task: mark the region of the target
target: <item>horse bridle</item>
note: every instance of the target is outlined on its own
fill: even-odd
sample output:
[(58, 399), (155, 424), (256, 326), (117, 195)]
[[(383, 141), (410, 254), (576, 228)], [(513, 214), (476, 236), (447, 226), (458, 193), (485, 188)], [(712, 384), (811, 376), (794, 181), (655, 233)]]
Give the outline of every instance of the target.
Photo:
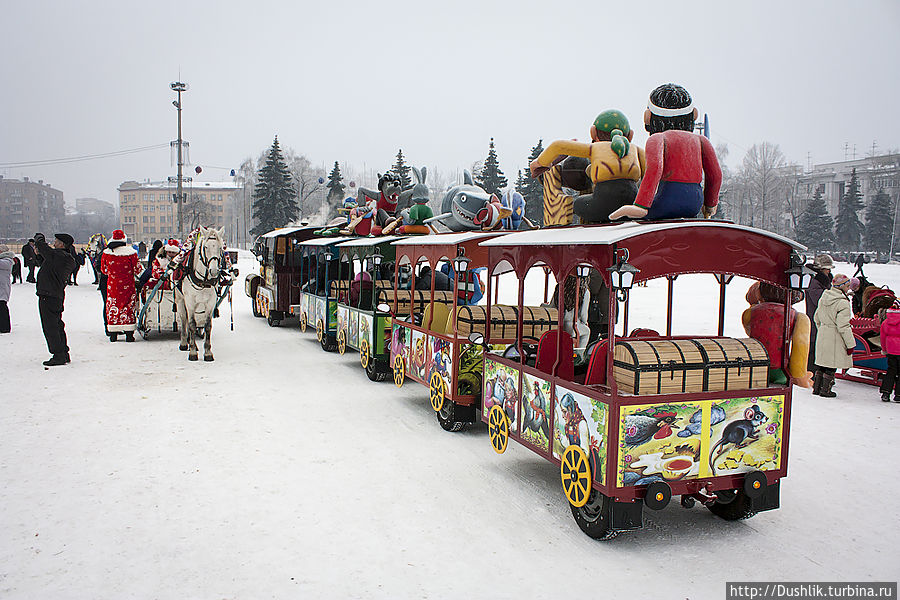
[(201, 278), (196, 275), (196, 269), (190, 269), (189, 278), (195, 286), (206, 288), (214, 287), (218, 280), (218, 275), (212, 278), (209, 277), (210, 265), (214, 260), (218, 265), (219, 271), (221, 271), (221, 265), (223, 258), (221, 255), (213, 256), (207, 256), (205, 246), (205, 242), (212, 238), (203, 239), (199, 234), (197, 246), (199, 263), (204, 267), (204, 277)]

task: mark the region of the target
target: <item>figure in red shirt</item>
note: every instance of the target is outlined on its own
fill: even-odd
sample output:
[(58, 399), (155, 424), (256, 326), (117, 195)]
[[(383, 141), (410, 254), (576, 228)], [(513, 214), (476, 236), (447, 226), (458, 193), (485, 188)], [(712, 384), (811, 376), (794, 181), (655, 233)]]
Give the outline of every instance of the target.
[(655, 220), (661, 219), (694, 218), (701, 212), (707, 219), (716, 213), (722, 174), (713, 146), (706, 137), (692, 133), (697, 115), (690, 94), (681, 86), (669, 83), (658, 87), (652, 92), (644, 115), (645, 129), (651, 134), (645, 147), (646, 169), (633, 205), (623, 207), (609, 215), (612, 220), (624, 217)]

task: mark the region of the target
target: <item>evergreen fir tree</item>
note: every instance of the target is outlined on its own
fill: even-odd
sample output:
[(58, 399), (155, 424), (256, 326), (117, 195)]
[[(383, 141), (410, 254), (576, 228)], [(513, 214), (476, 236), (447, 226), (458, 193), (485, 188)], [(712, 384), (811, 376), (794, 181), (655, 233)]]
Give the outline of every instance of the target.
[(486, 191), (495, 195), (499, 198), (502, 194), (501, 190), (507, 186), (508, 182), (499, 167), (499, 163), (494, 146), (493, 138), (490, 138), (489, 152), (481, 172), (475, 176), (475, 181)]
[(873, 250), (879, 253), (886, 253), (890, 251), (894, 209), (890, 196), (882, 188), (875, 196), (868, 205), (866, 210), (865, 245), (867, 250)]
[(405, 163), (405, 159), (401, 148), (396, 156), (396, 160), (391, 170), (400, 177), (403, 191), (413, 186), (410, 176), (410, 166)]
[(859, 251), (861, 242), (863, 227), (858, 214), (863, 207), (862, 196), (860, 189), (855, 167), (851, 172), (851, 179), (846, 192), (839, 202), (838, 213), (834, 229), (835, 240), (839, 249), (846, 251)]
[(296, 197), (297, 193), (293, 185), (291, 175), (283, 156), (276, 136), (267, 156), (265, 165), (258, 170), (256, 185), (254, 189), (252, 206), (253, 216), (259, 223), (251, 230), (251, 234), (259, 235), (288, 224), (297, 219), (299, 215), (299, 208)]
[(829, 247), (833, 229), (833, 219), (827, 212), (825, 202), (822, 196), (822, 189), (817, 187), (813, 197), (808, 201), (804, 210), (800, 215), (796, 234), (799, 242), (813, 249), (820, 249)]
[(333, 169), (328, 176), (328, 181), (325, 187), (328, 189), (327, 196), (327, 202), (330, 204), (338, 204), (342, 202), (344, 198), (346, 187), (343, 183), (343, 178), (338, 161), (335, 161)]
[[(517, 182), (516, 186), (519, 193), (521, 193), (526, 202), (525, 217), (537, 226), (543, 226), (543, 186), (541, 178), (532, 178), (529, 171), (527, 169), (524, 177), (520, 177), (521, 183)], [(529, 166), (544, 150), (541, 139), (536, 146), (533, 147), (527, 162)]]

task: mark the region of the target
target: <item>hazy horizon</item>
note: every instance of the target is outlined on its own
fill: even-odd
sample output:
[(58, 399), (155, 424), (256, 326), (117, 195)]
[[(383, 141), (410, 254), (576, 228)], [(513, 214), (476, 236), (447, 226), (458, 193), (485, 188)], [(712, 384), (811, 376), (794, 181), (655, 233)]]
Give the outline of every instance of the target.
[[(900, 147), (900, 120), (890, 117), (888, 99), (897, 97), (900, 6), (896, 1), (761, 3), (737, 6), (709, 1), (671, 7), (658, 1), (613, 10), (603, 5), (575, 0), (560, 8), (544, 3), (459, 2), (454, 4), (332, 2), (305, 6), (263, 2), (253, 6), (231, 1), (183, 4), (166, 0), (147, 6), (89, 2), (19, 2), (5, 7), (7, 34), (0, 42), (6, 60), (0, 67), (7, 91), (0, 102), (0, 176), (41, 180), (64, 192), (67, 203), (89, 196), (117, 204), (116, 187), (125, 180), (163, 180), (174, 173), (167, 144), (176, 137), (175, 95), (168, 84), (179, 79), (191, 85), (183, 97), (184, 138), (190, 142), (192, 164), (203, 166), (199, 181), (229, 181), (229, 171), (268, 148), (274, 138), (328, 171), (336, 160), (360, 170), (385, 171), (401, 147), (409, 163), (444, 172), (460, 171), (485, 157), (493, 136), (503, 171), (512, 183), (538, 139), (586, 139), (592, 119), (605, 108), (620, 108), (630, 119), (638, 145), (647, 141), (641, 120), (650, 90), (669, 80), (684, 85), (711, 122), (711, 140), (729, 147), (728, 165), (737, 165), (750, 145), (766, 141), (777, 143), (788, 160), (803, 165), (844, 160), (846, 143), (859, 157)], [(160, 145), (160, 149), (108, 158), (39, 166), (2, 166), (7, 164), (100, 154)]]

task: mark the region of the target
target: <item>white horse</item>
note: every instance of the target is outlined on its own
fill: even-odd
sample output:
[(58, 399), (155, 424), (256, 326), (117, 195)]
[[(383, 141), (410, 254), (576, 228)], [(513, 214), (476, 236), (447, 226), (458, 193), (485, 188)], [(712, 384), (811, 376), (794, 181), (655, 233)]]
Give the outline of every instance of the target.
[(213, 314), (217, 300), (216, 287), (220, 272), (224, 266), (224, 244), (222, 238), (225, 229), (214, 229), (201, 226), (183, 277), (180, 288), (176, 287), (175, 293), (177, 306), (176, 312), (178, 320), (180, 337), (180, 351), (189, 350), (189, 360), (194, 361), (198, 360), (198, 349), (196, 341), (198, 330), (202, 329), (205, 340), (204, 349), (204, 361), (214, 361), (211, 349), (211, 331)]

